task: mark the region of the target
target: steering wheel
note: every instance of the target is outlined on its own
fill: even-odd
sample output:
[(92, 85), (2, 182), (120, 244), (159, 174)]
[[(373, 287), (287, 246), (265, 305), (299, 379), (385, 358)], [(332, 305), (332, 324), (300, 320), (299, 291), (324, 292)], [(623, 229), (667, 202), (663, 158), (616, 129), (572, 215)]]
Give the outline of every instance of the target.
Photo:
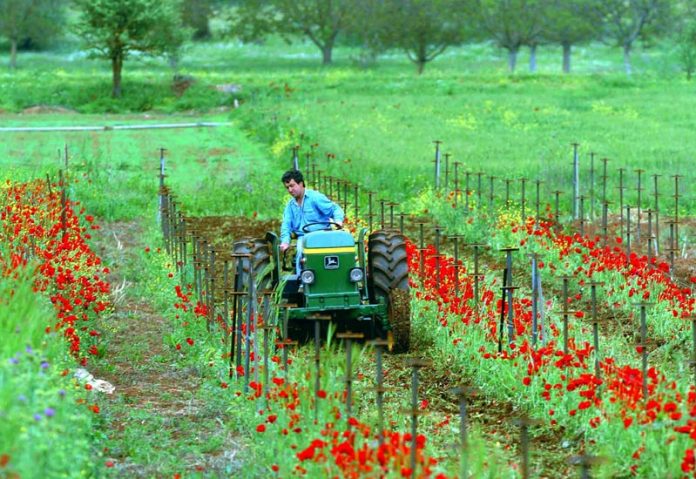
[(335, 222), (331, 221), (324, 221), (322, 222), (314, 222), (308, 223), (302, 227), (302, 231), (303, 233), (307, 233), (311, 232), (308, 229), (309, 227), (317, 225), (323, 225), (327, 226), (326, 230), (331, 228), (331, 226), (334, 226), (339, 230), (343, 228), (343, 226)]

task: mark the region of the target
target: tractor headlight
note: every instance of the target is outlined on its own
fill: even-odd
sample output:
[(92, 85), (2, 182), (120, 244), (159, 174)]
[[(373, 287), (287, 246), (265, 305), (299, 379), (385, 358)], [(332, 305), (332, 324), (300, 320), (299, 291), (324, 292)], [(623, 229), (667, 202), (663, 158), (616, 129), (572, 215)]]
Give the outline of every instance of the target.
[(364, 276), (363, 270), (360, 268), (355, 267), (357, 268), (353, 268), (350, 270), (349, 277), (351, 282), (358, 282), (363, 280)]
[(315, 280), (315, 275), (314, 271), (310, 270), (303, 270), (300, 275), (300, 279), (303, 284), (313, 284)]

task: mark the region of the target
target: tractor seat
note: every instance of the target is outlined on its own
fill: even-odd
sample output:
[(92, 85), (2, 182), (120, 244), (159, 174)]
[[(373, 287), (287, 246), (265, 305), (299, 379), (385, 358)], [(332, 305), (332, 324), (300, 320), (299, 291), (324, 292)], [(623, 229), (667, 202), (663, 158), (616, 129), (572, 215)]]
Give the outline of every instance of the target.
[(304, 241), (304, 248), (317, 248), (352, 247), (356, 245), (353, 237), (349, 232), (340, 230), (334, 231), (317, 231), (306, 234)]

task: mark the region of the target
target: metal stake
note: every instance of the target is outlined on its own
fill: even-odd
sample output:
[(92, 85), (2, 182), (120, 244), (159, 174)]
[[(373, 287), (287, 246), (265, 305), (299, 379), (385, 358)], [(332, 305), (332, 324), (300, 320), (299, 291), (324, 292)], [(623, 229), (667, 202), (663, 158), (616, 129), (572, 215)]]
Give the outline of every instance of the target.
[(592, 282), (590, 283), (591, 289), (591, 310), (593, 329), (593, 341), (595, 365), (595, 375), (598, 379), (601, 377), (600, 364), (599, 340), (598, 329), (597, 306), (596, 288), (600, 283)]
[(631, 209), (630, 205), (626, 205), (626, 250), (627, 262), (630, 262), (631, 246)]
[(573, 199), (573, 215), (575, 220), (579, 219), (578, 218), (579, 212), (579, 198), (580, 194), (579, 173), (579, 160), (578, 151), (579, 143), (572, 143), (573, 149), (573, 192), (574, 190)]
[(590, 180), (590, 189), (589, 193), (590, 203), (590, 217), (592, 221), (595, 215), (594, 214), (594, 206), (595, 200), (594, 196), (595, 192), (595, 180), (594, 176), (595, 172), (594, 167), (594, 158), (596, 154), (595, 152), (590, 152), (590, 174), (589, 172)]
[(512, 265), (512, 252), (520, 250), (519, 248), (511, 247), (500, 249), (506, 253), (506, 281), (504, 287), (507, 296), (508, 308), (508, 318), (507, 322), (508, 336), (508, 344), (513, 343), (515, 336), (514, 324), (513, 291), (519, 287), (517, 287), (512, 285), (513, 278)]
[(520, 203), (521, 211), (521, 224), (524, 225), (526, 224), (526, 205), (525, 192), (526, 182), (529, 181), (525, 178), (521, 178), (520, 180), (521, 184), (521, 199)]
[(536, 181), (535, 179), (536, 188), (536, 192), (535, 209), (536, 213), (535, 220), (535, 228), (539, 228), (538, 227), (540, 220), (540, 186), (542, 182), (541, 180), (537, 179)]
[(572, 313), (568, 309), (568, 290), (569, 280), (573, 278), (569, 276), (562, 276), (563, 284), (563, 309), (562, 313), (563, 317), (563, 340), (564, 354), (567, 355), (568, 353), (568, 316)]
[(620, 237), (624, 237), (623, 223), (624, 219), (624, 215), (623, 211), (624, 207), (624, 191), (625, 187), (623, 183), (624, 179), (623, 178), (623, 174), (625, 170), (624, 168), (618, 168), (619, 174), (619, 202), (620, 222), (620, 226), (621, 230), (620, 233)]
[(646, 338), (647, 334), (646, 315), (646, 307), (652, 305), (648, 303), (640, 303), (640, 321), (641, 343), (642, 374), (642, 389), (644, 401), (647, 401), (648, 396), (647, 373), (647, 355)]
[(460, 423), (460, 433), (459, 442), (461, 463), (460, 464), (460, 478), (464, 479), (468, 477), (468, 428), (467, 405), (467, 395), (475, 393), (475, 389), (470, 387), (460, 386), (452, 390), (452, 392), (457, 398), (459, 403)]
[(478, 198), (477, 209), (481, 208), (482, 204), (482, 176), (485, 174), (482, 172), (478, 172), (476, 173), (477, 177), (477, 196)]
[(352, 416), (352, 340), (365, 338), (363, 333), (353, 333), (349, 331), (345, 333), (337, 333), (336, 338), (345, 340), (346, 358), (346, 371), (345, 375), (346, 393), (346, 420), (348, 421)]
[(643, 169), (636, 169), (637, 177), (637, 208), (636, 231), (636, 241), (640, 244), (641, 226), (641, 194), (643, 189), (641, 186), (641, 176), (644, 171)]
[(440, 179), (441, 159), (440, 144), (443, 142), (439, 140), (435, 140), (433, 143), (435, 144), (435, 178), (434, 185), (436, 190), (439, 190), (440, 186)]
[(555, 190), (557, 191), (554, 191), (555, 199), (555, 211), (554, 220), (556, 228), (559, 232), (561, 227), (560, 222), (560, 213), (559, 206), (560, 194), (563, 192), (559, 190)]
[(418, 409), (418, 386), (419, 381), (418, 370), (423, 367), (427, 367), (431, 365), (431, 361), (418, 358), (413, 358), (407, 361), (407, 366), (412, 367), (412, 379), (411, 383), (412, 389), (412, 397), (410, 415), (411, 413), (411, 445), (410, 464), (412, 477), (417, 477), (416, 472), (416, 458), (418, 415), (420, 412)]
[(383, 371), (383, 348), (389, 346), (389, 342), (382, 340), (374, 340), (369, 343), (375, 346), (376, 358), (376, 386), (375, 390), (376, 394), (376, 401), (378, 412), (378, 428), (379, 432), (378, 439), (380, 445), (384, 444), (384, 422), (383, 401), (385, 390), (383, 383), (384, 376)]
[(662, 175), (654, 174), (652, 175), (654, 182), (654, 202), (655, 224), (655, 255), (658, 255), (660, 250), (660, 236), (659, 213), (659, 203), (658, 199), (659, 195), (658, 190), (658, 178)]
[(455, 208), (458, 206), (458, 202), (461, 190), (460, 191), (459, 176), (459, 167), (462, 163), (458, 161), (453, 162), (454, 168), (454, 195), (453, 199)]
[(445, 160), (445, 191), (448, 192), (449, 190), (449, 160), (451, 156), (451, 154), (450, 153), (446, 153), (444, 154)]
[(468, 214), (470, 209), (469, 201), (469, 197), (471, 193), (470, 184), (470, 180), (471, 172), (466, 170), (465, 175), (465, 208), (466, 214)]
[(607, 195), (607, 182), (608, 178), (607, 171), (607, 164), (610, 160), (607, 158), (602, 158), (601, 160), (603, 164), (602, 187), (602, 202), (606, 202), (608, 200)]
[(691, 361), (694, 368), (694, 387), (696, 387), (696, 315), (692, 315), (690, 319), (692, 326), (692, 356)]
[(522, 479), (529, 479), (529, 426), (535, 424), (537, 422), (525, 417), (514, 419), (513, 423), (520, 427), (520, 443), (521, 465), (521, 473)]
[(380, 221), (381, 229), (385, 229), (385, 202), (388, 200), (380, 199)]

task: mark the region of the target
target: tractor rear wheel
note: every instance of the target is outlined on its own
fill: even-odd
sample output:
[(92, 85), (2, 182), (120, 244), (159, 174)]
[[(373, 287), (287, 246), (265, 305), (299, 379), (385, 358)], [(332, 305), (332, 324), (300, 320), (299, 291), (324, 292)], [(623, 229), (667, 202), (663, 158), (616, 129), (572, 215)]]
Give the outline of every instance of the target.
[(388, 310), (387, 320), (394, 340), (394, 351), (399, 353), (408, 351), (410, 344), (410, 299), (408, 277), (408, 268), (405, 236), (399, 232), (391, 230), (379, 230), (370, 234), (368, 241), (368, 290), (371, 302), (376, 303), (382, 298), (386, 301)]
[(269, 242), (262, 238), (247, 238), (236, 241), (233, 246), (233, 252), (236, 254), (250, 254), (249, 258), (237, 258), (241, 263), (241, 275), (237, 278), (238, 282), (235, 288), (239, 291), (248, 289), (249, 285), (249, 275), (251, 274), (256, 281), (257, 291), (262, 291), (271, 286), (271, 261), (270, 246)]

